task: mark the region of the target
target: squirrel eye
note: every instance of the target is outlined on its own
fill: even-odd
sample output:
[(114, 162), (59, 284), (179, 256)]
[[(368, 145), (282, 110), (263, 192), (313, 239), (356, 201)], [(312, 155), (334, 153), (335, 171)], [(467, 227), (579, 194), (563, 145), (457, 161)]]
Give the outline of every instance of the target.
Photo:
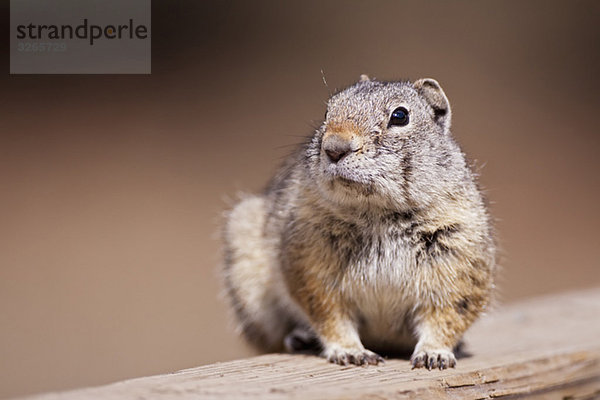
[(397, 107), (392, 113), (388, 126), (403, 126), (407, 125), (409, 121), (408, 110), (405, 109), (407, 108), (401, 107)]

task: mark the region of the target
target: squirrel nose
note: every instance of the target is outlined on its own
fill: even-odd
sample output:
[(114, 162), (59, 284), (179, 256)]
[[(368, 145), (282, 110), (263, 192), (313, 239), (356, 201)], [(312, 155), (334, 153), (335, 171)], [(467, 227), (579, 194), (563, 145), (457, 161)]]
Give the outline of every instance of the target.
[(336, 163), (344, 156), (349, 152), (349, 148), (348, 150), (336, 149), (326, 149), (325, 152), (332, 163)]
[(338, 136), (329, 136), (324, 140), (323, 144), (323, 148), (327, 156), (332, 163), (336, 163), (340, 160), (346, 155), (352, 151), (351, 142), (343, 139)]

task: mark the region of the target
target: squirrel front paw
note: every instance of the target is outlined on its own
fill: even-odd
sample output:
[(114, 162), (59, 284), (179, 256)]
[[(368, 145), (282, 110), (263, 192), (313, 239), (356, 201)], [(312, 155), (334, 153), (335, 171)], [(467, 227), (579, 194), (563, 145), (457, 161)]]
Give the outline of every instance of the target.
[(371, 351), (360, 348), (347, 348), (334, 346), (330, 346), (324, 350), (323, 355), (328, 361), (341, 365), (355, 364), (356, 365), (375, 365), (386, 362), (381, 356)]
[(414, 352), (411, 358), (412, 369), (417, 368), (425, 367), (431, 370), (438, 367), (441, 370), (448, 368), (454, 368), (456, 364), (456, 358), (451, 350), (443, 349), (431, 349), (423, 348)]

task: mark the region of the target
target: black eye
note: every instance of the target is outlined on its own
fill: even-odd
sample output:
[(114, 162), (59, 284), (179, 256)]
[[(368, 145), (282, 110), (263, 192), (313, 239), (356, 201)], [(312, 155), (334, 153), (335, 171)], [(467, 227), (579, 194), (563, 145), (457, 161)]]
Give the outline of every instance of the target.
[(407, 125), (409, 121), (408, 110), (407, 110), (403, 107), (397, 107), (393, 112), (391, 116), (389, 121), (388, 126), (403, 126)]

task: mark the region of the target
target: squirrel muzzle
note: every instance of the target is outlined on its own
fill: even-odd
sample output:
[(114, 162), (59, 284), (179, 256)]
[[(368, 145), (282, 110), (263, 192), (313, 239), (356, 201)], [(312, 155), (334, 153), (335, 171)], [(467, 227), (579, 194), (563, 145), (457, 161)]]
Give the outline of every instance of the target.
[(323, 138), (322, 144), (322, 148), (330, 162), (335, 164), (336, 163), (349, 154), (360, 150), (363, 146), (362, 139), (357, 135), (350, 131), (345, 131), (341, 132), (332, 133), (326, 132)]

